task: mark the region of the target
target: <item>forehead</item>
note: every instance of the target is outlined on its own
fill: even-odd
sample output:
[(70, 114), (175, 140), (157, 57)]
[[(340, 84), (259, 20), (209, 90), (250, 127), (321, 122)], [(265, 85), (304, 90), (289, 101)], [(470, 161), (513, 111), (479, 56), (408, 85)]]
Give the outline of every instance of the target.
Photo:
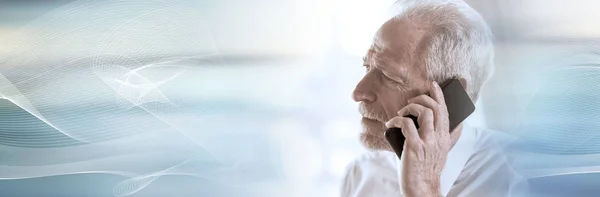
[(397, 18), (392, 18), (382, 25), (378, 30), (373, 40), (373, 45), (371, 49), (375, 52), (398, 56), (411, 56), (413, 55), (420, 40), (425, 33), (424, 26), (423, 24), (418, 24), (409, 20)]

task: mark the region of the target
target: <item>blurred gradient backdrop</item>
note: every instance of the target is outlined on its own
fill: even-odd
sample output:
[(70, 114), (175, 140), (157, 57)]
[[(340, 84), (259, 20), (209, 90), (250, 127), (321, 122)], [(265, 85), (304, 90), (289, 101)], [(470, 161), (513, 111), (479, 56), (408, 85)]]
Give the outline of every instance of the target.
[[(0, 196), (149, 196), (338, 196), (340, 184), (346, 165), (365, 150), (359, 145), (360, 116), (350, 94), (363, 73), (361, 58), (370, 44), (374, 32), (390, 13), (393, 0), (103, 0), (1, 0), (0, 5)], [(483, 15), (496, 35), (496, 71), (479, 100), (476, 113), (468, 119), (470, 124), (507, 132), (522, 139), (515, 146), (516, 168), (531, 179), (531, 196), (598, 196), (600, 176), (600, 136), (596, 131), (600, 123), (600, 68), (598, 64), (600, 25), (596, 21), (600, 2), (588, 0), (563, 1), (555, 0), (468, 0), (469, 4)]]

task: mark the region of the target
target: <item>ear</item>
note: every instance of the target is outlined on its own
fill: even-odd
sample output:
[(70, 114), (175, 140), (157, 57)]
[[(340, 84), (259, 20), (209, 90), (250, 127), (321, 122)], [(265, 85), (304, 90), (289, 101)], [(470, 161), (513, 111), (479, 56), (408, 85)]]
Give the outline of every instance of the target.
[(461, 78), (458, 79), (461, 84), (466, 91), (468, 86), (466, 79), (461, 77)]

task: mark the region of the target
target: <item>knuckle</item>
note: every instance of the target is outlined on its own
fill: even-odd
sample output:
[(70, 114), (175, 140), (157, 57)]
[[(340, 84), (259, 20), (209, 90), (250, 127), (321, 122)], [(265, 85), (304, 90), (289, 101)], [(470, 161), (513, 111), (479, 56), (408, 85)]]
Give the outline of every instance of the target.
[(422, 99), (424, 95), (420, 95), (413, 98), (414, 103), (415, 102), (419, 102), (421, 99), (422, 101)]
[(391, 119), (390, 122), (397, 125), (398, 124), (402, 122), (402, 118), (400, 117), (395, 117)]
[(418, 137), (414, 137), (412, 138), (408, 138), (406, 139), (408, 143), (406, 144), (413, 147), (414, 148), (420, 147), (426, 144), (427, 143), (423, 141)]
[(406, 117), (402, 117), (401, 122), (406, 125), (413, 123), (412, 122), (412, 120), (411, 119)]
[(433, 116), (434, 113), (432, 109), (426, 108), (425, 111), (425, 115), (429, 116)]

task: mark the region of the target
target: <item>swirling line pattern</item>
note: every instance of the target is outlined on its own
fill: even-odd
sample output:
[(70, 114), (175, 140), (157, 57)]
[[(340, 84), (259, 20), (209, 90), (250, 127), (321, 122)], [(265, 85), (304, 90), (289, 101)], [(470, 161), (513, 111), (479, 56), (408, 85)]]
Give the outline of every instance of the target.
[(56, 9), (23, 26), (18, 39), (4, 38), (15, 48), (9, 52), (4, 51), (0, 71), (0, 136), (0, 148), (4, 152), (0, 167), (0, 179), (16, 179), (84, 173), (107, 173), (130, 177), (115, 187), (115, 196), (125, 196), (134, 194), (158, 178), (165, 175), (183, 175), (210, 178), (216, 177), (204, 175), (218, 172), (225, 164), (205, 146), (197, 131), (185, 127), (186, 122), (195, 120), (173, 116), (187, 107), (178, 100), (171, 100), (161, 87), (186, 74), (189, 69), (181, 63), (193, 59), (201, 60), (204, 56), (218, 53), (203, 15), (182, 1), (99, 1), (80, 0)]

